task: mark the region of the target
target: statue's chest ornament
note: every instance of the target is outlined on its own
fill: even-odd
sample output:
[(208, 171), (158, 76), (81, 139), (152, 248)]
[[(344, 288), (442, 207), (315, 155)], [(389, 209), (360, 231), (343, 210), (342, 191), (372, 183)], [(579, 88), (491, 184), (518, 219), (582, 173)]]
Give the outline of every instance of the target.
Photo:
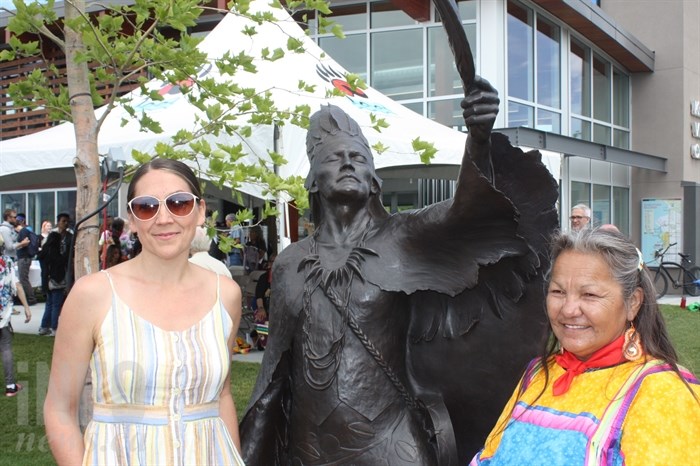
[[(357, 327), (350, 313), (349, 307), (352, 285), (355, 277), (363, 283), (366, 281), (362, 275), (362, 265), (368, 256), (379, 256), (376, 252), (363, 246), (370, 229), (369, 224), (357, 246), (353, 247), (344, 264), (332, 270), (325, 268), (321, 263), (315, 234), (311, 239), (309, 253), (299, 264), (298, 271), (305, 273), (303, 304), (302, 348), (305, 379), (310, 386), (318, 390), (323, 390), (333, 383), (339, 366), (347, 328), (349, 321), (351, 326)], [(327, 312), (327, 309), (312, 309), (312, 295), (317, 288), (321, 289), (326, 297), (337, 311), (341, 324), (322, 329), (327, 334), (323, 337), (314, 333), (321, 331), (321, 326), (315, 325), (319, 312)]]

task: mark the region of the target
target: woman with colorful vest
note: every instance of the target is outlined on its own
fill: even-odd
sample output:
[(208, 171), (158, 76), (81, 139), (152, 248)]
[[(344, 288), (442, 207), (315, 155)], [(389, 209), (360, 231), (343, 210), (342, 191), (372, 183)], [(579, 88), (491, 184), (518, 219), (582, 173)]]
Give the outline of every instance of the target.
[(655, 291), (641, 254), (629, 240), (618, 232), (585, 229), (578, 232), (560, 234), (553, 240), (551, 269), (549, 273), (546, 306), (551, 330), (542, 355), (530, 363), (523, 377), (482, 449), (472, 461), (471, 465), (672, 465), (700, 464), (700, 384), (693, 374), (679, 365), (655, 297)]

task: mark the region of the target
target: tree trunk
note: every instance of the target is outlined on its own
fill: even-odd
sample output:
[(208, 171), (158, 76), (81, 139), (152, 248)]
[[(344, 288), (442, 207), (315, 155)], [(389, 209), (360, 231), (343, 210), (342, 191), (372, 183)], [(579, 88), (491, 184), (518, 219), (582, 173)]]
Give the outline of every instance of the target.
[[(91, 97), (88, 67), (86, 63), (80, 63), (76, 61), (77, 54), (85, 50), (81, 33), (67, 26), (64, 28), (67, 82), (76, 140), (76, 156), (74, 163), (77, 189), (76, 212), (76, 222), (97, 208), (99, 200), (100, 176), (100, 167), (97, 142), (98, 134), (97, 123)], [(93, 217), (84, 222), (75, 233), (76, 237), (74, 255), (75, 279), (98, 270), (98, 228), (97, 217)], [(83, 429), (92, 417), (91, 383), (89, 371), (81, 401), (80, 424)], [(66, 23), (85, 14), (85, 0), (74, 0), (66, 3), (65, 13)]]

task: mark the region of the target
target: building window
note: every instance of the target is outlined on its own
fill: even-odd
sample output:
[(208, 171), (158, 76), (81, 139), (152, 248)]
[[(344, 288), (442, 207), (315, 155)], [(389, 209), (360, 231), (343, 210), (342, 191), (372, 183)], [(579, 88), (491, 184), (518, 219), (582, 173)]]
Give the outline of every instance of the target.
[(39, 232), (43, 221), (49, 221), (54, 224), (59, 213), (65, 212), (69, 214), (72, 220), (75, 220), (76, 193), (75, 189), (69, 189), (67, 190), (33, 191), (25, 192), (7, 192), (0, 194), (0, 205), (2, 205), (2, 210), (9, 209), (15, 210), (19, 213), (26, 213), (28, 220), (28, 224), (32, 227), (35, 232)]
[[(578, 41), (572, 38), (570, 45), (569, 63), (570, 69), (570, 77), (569, 81), (570, 91), (570, 109), (572, 114), (576, 114), (590, 118), (590, 98), (591, 52), (590, 48), (584, 46)], [(590, 129), (588, 136), (581, 139), (590, 139)]]
[(324, 37), (319, 39), (319, 45), (326, 53), (332, 57), (344, 68), (349, 72), (359, 75), (364, 81), (368, 81), (367, 66), (367, 48), (366, 46), (367, 38), (365, 34), (346, 34), (345, 39), (340, 39), (334, 36)]
[(375, 32), (371, 34), (370, 80), (369, 84), (380, 92), (397, 101), (423, 98), (424, 67), (423, 58), (423, 38), (420, 29), (404, 29), (384, 32)]
[(569, 106), (571, 114), (570, 127), (570, 136), (578, 138), (629, 150), (630, 132), (629, 126), (630, 102), (630, 77), (618, 69), (610, 62), (593, 51), (573, 36), (570, 41), (569, 56), (570, 73), (569, 77), (570, 97)]
[(507, 55), (508, 65), (508, 126), (527, 126), (550, 132), (561, 133), (561, 79), (562, 75), (561, 64), (561, 31), (558, 26), (516, 1), (508, 1), (507, 39), (508, 45)]
[[(320, 47), (349, 72), (359, 75), (372, 87), (414, 111), (448, 126), (464, 129), (462, 111), (459, 104), (463, 96), (462, 84), (455, 67), (454, 59), (438, 14), (434, 11), (434, 21), (418, 23), (389, 1), (373, 1), (332, 7), (332, 19), (343, 26), (346, 39), (340, 40), (328, 34), (316, 36)], [(458, 1), (461, 18), (476, 62), (477, 40), (477, 26), (476, 22), (478, 2), (474, 0)], [(312, 31), (317, 31), (312, 19), (309, 26)]]
[(592, 211), (592, 223), (595, 227), (611, 223), (615, 225), (625, 234), (629, 234), (630, 209), (629, 205), (630, 191), (628, 187), (613, 186), (579, 181), (572, 181), (570, 189), (570, 205), (584, 204), (590, 206)]
[(613, 200), (612, 223), (616, 225), (624, 234), (629, 234), (630, 213), (629, 211), (630, 199), (629, 188), (621, 187), (613, 187)]
[(517, 2), (508, 1), (508, 49), (507, 53), (508, 61), (508, 96), (525, 101), (534, 101), (534, 74), (533, 70), (534, 62), (534, 46), (533, 33), (534, 13)]

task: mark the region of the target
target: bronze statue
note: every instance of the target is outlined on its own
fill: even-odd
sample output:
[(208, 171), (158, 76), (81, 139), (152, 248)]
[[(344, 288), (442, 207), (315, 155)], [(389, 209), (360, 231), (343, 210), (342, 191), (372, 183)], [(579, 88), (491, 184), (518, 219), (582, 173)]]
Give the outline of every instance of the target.
[(528, 361), (537, 351), (545, 324), (540, 270), (545, 264), (546, 237), (556, 226), (556, 185), (536, 154), (512, 148), (504, 136), (490, 133), (498, 110), (498, 93), (484, 80), (476, 78), (462, 104), (469, 135), (454, 198), (416, 211), (388, 215), (381, 202), (381, 181), (376, 175), (370, 148), (357, 123), (338, 107), (326, 106), (312, 116), (306, 144), (311, 166), (307, 181), (316, 229), (313, 235), (284, 249), (274, 265), (269, 341), (250, 405), (241, 425), (243, 457), (251, 465), (295, 464), (430, 465), (464, 464), (483, 442)]
[(557, 226), (557, 185), (541, 162), (539, 153), (514, 149), (503, 135), (491, 132), (498, 110), (498, 93), (485, 81), (475, 76), (472, 55), (453, 0), (434, 0), (452, 47), (466, 94), (462, 104), (469, 133), (454, 198), (416, 211), (388, 215), (381, 202), (381, 181), (375, 173), (371, 151), (357, 123), (337, 107), (327, 106), (312, 116), (307, 138), (307, 151), (311, 167), (307, 180), (315, 229), (313, 235), (284, 249), (274, 264), (269, 341), (251, 401), (240, 426), (243, 457), (248, 465), (465, 465), (483, 444), (528, 361), (539, 349), (546, 325), (542, 271), (547, 267), (547, 237)]

